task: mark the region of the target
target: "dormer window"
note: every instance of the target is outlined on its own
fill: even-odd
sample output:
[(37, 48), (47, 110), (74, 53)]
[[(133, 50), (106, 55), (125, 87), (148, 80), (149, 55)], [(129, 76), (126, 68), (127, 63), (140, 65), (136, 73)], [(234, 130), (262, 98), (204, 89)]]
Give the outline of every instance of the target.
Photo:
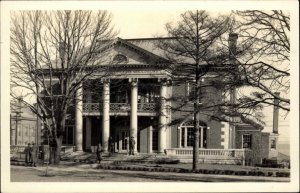
[(120, 54), (118, 54), (114, 56), (113, 61), (115, 63), (127, 63), (128, 62), (128, 58), (124, 55)]

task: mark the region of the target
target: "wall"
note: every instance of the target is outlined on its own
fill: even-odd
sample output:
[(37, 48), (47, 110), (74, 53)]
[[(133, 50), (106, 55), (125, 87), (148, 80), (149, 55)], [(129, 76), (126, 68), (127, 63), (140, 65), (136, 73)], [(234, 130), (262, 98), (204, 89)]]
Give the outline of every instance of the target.
[[(216, 108), (209, 108), (209, 106), (219, 104), (222, 99), (222, 89), (218, 89), (213, 86), (211, 82), (212, 78), (205, 78), (204, 82), (202, 82), (201, 96), (202, 110), (200, 108), (200, 120), (206, 123), (209, 128), (207, 131), (207, 148), (211, 148), (218, 149), (225, 148), (221, 144), (221, 128), (223, 127), (220, 121), (212, 120), (212, 115), (218, 117), (219, 110)], [(178, 128), (182, 122), (193, 119), (193, 114), (194, 106), (193, 101), (188, 101), (186, 95), (186, 83), (173, 83), (172, 104), (172, 128), (171, 147), (178, 147), (178, 135), (180, 135)]]
[(251, 146), (252, 154), (252, 161), (251, 159), (252, 165), (253, 165), (262, 163), (261, 162), (262, 158), (261, 153), (262, 155), (261, 149), (262, 143), (262, 138), (261, 131), (257, 129), (250, 126), (241, 126), (243, 127), (236, 126), (236, 139), (235, 144), (237, 149), (241, 149), (243, 148), (242, 143), (242, 136), (245, 134), (250, 134), (252, 137), (252, 142)]
[[(22, 145), (24, 146), (28, 144), (33, 142), (36, 143), (36, 129), (37, 121), (36, 119), (32, 119), (26, 118), (22, 117), (24, 118), (20, 118), (18, 122), (17, 137), (17, 144), (14, 145)], [(11, 122), (11, 132), (13, 128), (14, 133), (13, 131), (11, 134), (11, 138), (13, 141), (14, 143), (15, 139), (15, 134), (16, 123), (15, 119), (12, 119)]]

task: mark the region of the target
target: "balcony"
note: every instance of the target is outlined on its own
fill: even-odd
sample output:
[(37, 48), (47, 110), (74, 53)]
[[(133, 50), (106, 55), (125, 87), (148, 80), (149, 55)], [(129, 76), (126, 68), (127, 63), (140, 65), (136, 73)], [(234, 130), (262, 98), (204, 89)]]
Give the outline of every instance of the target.
[[(159, 107), (158, 103), (138, 103), (138, 115), (150, 115), (152, 116), (158, 114)], [(131, 108), (130, 104), (126, 103), (110, 103), (110, 114), (113, 115), (129, 115), (130, 113)], [(102, 111), (103, 107), (102, 103), (83, 103), (83, 114), (88, 115), (98, 115), (102, 114)]]

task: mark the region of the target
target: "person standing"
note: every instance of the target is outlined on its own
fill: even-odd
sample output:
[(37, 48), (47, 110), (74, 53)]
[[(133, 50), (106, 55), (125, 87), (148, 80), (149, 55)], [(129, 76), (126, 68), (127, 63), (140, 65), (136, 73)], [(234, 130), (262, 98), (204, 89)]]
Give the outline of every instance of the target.
[(30, 158), (31, 160), (30, 155), (30, 145), (31, 145), (29, 142), (27, 146), (26, 146), (24, 151), (25, 155), (25, 167), (29, 166), (30, 162)]
[(32, 161), (33, 167), (36, 167), (37, 159), (38, 152), (38, 148), (35, 143), (32, 143), (32, 153), (31, 151)]
[(32, 158), (32, 146), (29, 142), (29, 147), (28, 154), (29, 164), (31, 168), (32, 166), (33, 161)]
[(133, 136), (130, 138), (129, 145), (129, 155), (134, 155), (135, 144), (135, 140)]
[(98, 164), (99, 163), (100, 164), (102, 160), (102, 157), (103, 149), (100, 143), (97, 145), (96, 153), (97, 157)]
[(114, 145), (112, 137), (109, 137), (109, 142), (108, 140), (109, 148), (108, 149), (110, 157), (113, 153), (114, 151)]

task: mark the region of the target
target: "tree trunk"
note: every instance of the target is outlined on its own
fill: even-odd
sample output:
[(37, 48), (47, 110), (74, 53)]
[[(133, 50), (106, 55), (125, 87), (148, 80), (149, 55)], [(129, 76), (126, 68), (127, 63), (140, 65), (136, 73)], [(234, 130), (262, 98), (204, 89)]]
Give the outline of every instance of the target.
[(201, 95), (200, 88), (200, 77), (198, 76), (197, 75), (196, 80), (197, 84), (195, 96), (194, 109), (194, 136), (193, 153), (193, 170), (194, 170), (198, 169), (199, 151), (199, 146), (200, 124), (199, 126), (200, 120), (200, 93)]
[[(194, 136), (193, 153), (193, 170), (197, 170), (198, 168), (199, 152), (199, 121), (200, 123), (199, 119), (200, 119), (198, 110), (195, 111), (197, 112), (194, 112)], [(195, 107), (196, 107), (195, 109), (198, 109), (198, 105), (195, 101)]]
[(62, 143), (62, 136), (60, 136), (56, 138), (56, 148), (54, 152), (54, 164), (59, 164), (60, 160), (60, 156)]

